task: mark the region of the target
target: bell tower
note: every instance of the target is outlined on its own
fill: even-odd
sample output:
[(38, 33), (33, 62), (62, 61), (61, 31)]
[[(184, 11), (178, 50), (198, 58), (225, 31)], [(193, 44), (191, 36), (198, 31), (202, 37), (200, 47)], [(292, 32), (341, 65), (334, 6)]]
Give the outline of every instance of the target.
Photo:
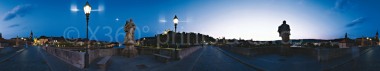
[(2, 35), (2, 33), (0, 33), (0, 39), (3, 38)]
[(375, 37), (375, 42), (379, 45), (380, 45), (379, 40), (379, 34), (377, 30)]
[(33, 39), (33, 32), (31, 31), (29, 39)]

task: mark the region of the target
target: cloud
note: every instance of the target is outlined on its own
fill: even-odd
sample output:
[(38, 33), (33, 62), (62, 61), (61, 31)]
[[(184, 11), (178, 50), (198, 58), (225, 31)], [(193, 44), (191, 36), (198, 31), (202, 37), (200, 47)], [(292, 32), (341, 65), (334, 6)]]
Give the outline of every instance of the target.
[(8, 11), (8, 14), (7, 12), (3, 19), (3, 21), (8, 21), (18, 17), (22, 17), (29, 13), (30, 13), (30, 12), (32, 9), (32, 5), (28, 4), (24, 4), (26, 5), (19, 5), (15, 7), (10, 11)]
[(349, 9), (353, 7), (356, 7), (354, 6), (358, 4), (354, 4), (358, 2), (357, 0), (338, 0), (335, 2), (335, 6), (331, 9), (337, 11), (344, 11)]
[(165, 23), (168, 22), (164, 19), (160, 19), (159, 22), (161, 23)]
[(78, 12), (80, 10), (78, 9), (76, 4), (71, 4), (70, 9), (71, 12)]
[[(93, 11), (101, 13), (105, 11), (105, 9), (104, 0), (98, 0), (99, 5), (98, 3), (97, 7), (98, 5), (97, 9), (95, 6), (94, 8), (94, 4), (93, 6), (90, 2), (90, 4), (92, 8), (92, 10), (90, 11), (95, 12)], [(82, 4), (79, 4), (79, 7), (76, 0), (70, 0), (72, 1), (70, 7), (70, 11), (74, 13), (81, 11), (84, 11), (82, 9), (84, 8), (81, 8)]]
[(366, 20), (367, 19), (363, 17), (359, 17), (361, 18), (358, 18), (352, 21), (348, 24), (347, 23), (346, 27), (352, 27), (357, 25), (360, 24), (364, 23)]
[(304, 0), (300, 0), (296, 3), (302, 5), (303, 5), (305, 1)]
[(349, 5), (350, 4), (350, 0), (337, 0), (335, 4), (334, 9), (342, 9)]
[(20, 24), (14, 24), (7, 27), (12, 28), (20, 26)]

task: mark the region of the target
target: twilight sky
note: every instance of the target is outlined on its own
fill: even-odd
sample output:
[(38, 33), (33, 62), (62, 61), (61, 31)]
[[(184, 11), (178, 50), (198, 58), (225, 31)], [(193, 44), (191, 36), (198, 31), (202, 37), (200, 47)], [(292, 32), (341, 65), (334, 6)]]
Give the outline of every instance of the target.
[[(137, 26), (136, 38), (151, 36), (155, 34), (160, 33), (167, 29), (174, 29), (172, 20), (175, 14), (180, 20), (177, 31), (202, 33), (207, 34), (216, 38), (220, 37), (249, 39), (258, 40), (275, 40), (279, 39), (277, 31), (278, 26), (281, 25), (282, 21), (286, 20), (291, 28), (291, 39), (330, 39), (343, 37), (347, 31), (350, 37), (373, 36), (379, 27), (380, 11), (380, 0), (88, 0), (93, 9), (90, 16), (90, 39), (108, 41), (122, 41), (125, 33), (121, 28), (125, 25), (126, 20), (132, 18)], [(34, 36), (63, 36), (69, 38), (85, 37), (86, 25), (85, 16), (82, 8), (87, 0), (0, 0), (0, 31), (6, 39), (18, 36), (26, 37), (29, 36), (30, 31), (34, 31)]]

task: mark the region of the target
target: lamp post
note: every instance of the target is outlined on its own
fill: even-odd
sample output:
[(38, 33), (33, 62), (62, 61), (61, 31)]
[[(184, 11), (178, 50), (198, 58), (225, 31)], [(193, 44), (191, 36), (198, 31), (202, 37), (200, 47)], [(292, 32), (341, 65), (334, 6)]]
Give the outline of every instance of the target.
[(85, 54), (85, 58), (84, 62), (85, 60), (85, 64), (84, 68), (88, 68), (89, 64), (89, 57), (88, 50), (90, 43), (89, 45), (88, 31), (88, 26), (89, 18), (91, 10), (91, 7), (89, 3), (87, 2), (89, 1), (87, 1), (84, 7), (84, 11), (86, 16), (86, 32), (87, 46), (85, 50), (86, 50)]
[(177, 51), (178, 46), (176, 42), (176, 34), (177, 32), (176, 31), (178, 22), (179, 22), (178, 18), (175, 14), (175, 18), (174, 16), (173, 21), (175, 27), (175, 31), (174, 35), (175, 33), (174, 38), (175, 36), (174, 40), (175, 38), (174, 44), (175, 42), (175, 47), (176, 45), (174, 52), (175, 50), (175, 59), (179, 59), (178, 54), (178, 49)]
[(175, 15), (174, 19), (173, 17), (173, 21), (175, 28), (175, 33), (176, 31), (177, 25), (179, 21), (177, 16)]

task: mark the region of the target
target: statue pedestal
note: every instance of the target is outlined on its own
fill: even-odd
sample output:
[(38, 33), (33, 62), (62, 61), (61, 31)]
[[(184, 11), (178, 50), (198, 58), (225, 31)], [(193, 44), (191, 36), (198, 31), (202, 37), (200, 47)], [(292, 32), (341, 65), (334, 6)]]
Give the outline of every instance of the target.
[(286, 56), (291, 56), (290, 49), (290, 44), (283, 44), (281, 48), (281, 54), (279, 55), (283, 56), (288, 57)]
[(123, 49), (122, 54), (127, 57), (133, 57), (137, 56), (138, 52), (134, 45), (135, 44), (133, 40), (131, 40), (126, 43), (126, 47)]
[(291, 45), (289, 35), (291, 34), (285, 33), (283, 34), (281, 34), (282, 40), (281, 54), (279, 55), (284, 56), (286, 57), (291, 55), (290, 51), (290, 47)]
[(127, 46), (124, 50), (123, 48), (122, 54), (127, 57), (133, 57), (137, 56), (138, 51), (137, 50), (133, 45), (131, 46)]

